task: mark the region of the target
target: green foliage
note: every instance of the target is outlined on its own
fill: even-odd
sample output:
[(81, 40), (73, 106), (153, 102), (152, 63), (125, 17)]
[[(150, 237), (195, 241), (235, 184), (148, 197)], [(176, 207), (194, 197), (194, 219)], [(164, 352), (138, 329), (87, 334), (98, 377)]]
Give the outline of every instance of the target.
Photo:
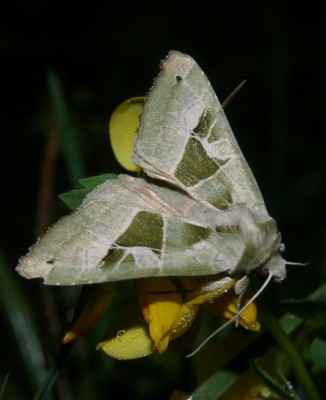
[(97, 176), (80, 179), (79, 182), (86, 188), (73, 190), (62, 194), (58, 196), (72, 211), (78, 208), (82, 202), (85, 196), (98, 185), (104, 182), (109, 179), (115, 179), (117, 175), (108, 173), (109, 174), (105, 174)]

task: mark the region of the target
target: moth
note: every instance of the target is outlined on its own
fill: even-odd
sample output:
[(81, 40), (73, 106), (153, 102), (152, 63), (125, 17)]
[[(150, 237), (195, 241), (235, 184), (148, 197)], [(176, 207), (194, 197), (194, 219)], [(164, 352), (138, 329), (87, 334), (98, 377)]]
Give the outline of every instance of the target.
[(268, 213), (258, 185), (236, 141), (222, 107), (205, 74), (191, 57), (172, 50), (161, 64), (161, 70), (147, 96), (139, 122), (133, 155), (134, 163), (144, 171), (146, 177), (134, 177), (123, 174), (116, 179), (109, 179), (90, 192), (76, 211), (60, 220), (31, 248), (28, 254), (20, 259), (16, 272), (27, 278), (43, 278), (46, 284), (55, 285), (87, 284), (150, 277), (171, 276), (194, 276), (215, 275), (217, 284), (221, 273), (239, 277), (235, 290), (240, 297), (246, 290), (250, 274), (262, 272), (280, 282), (286, 277), (286, 261), (280, 256), (284, 247), (274, 219)]

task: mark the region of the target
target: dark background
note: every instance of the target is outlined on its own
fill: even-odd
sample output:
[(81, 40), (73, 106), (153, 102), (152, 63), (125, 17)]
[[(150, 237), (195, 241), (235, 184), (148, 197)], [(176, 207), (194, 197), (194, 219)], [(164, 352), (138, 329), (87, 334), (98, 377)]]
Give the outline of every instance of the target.
[[(1, 139), (0, 158), (2, 178), (1, 203), (1, 250), (8, 273), (31, 303), (34, 317), (46, 320), (39, 303), (40, 283), (25, 281), (13, 272), (17, 259), (35, 239), (37, 222), (36, 217), (43, 157), (48, 136), (51, 107), (46, 79), (49, 69), (57, 73), (63, 88), (67, 103), (78, 127), (87, 175), (122, 171), (114, 160), (108, 143), (107, 128), (108, 119), (115, 107), (127, 98), (145, 94), (158, 72), (159, 62), (172, 48), (191, 55), (207, 74), (221, 101), (246, 77), (246, 85), (228, 107), (226, 112), (242, 150), (259, 183), (269, 211), (277, 220), (286, 245), (285, 258), (291, 261), (311, 261), (311, 266), (303, 268), (290, 267), (287, 281), (282, 284), (282, 297), (304, 297), (325, 280), (324, 245), (325, 164), (324, 125), (325, 108), (326, 34), (325, 18), (320, 2), (273, 2), (181, 1), (93, 2), (81, 3), (50, 1), (24, 1), (0, 2), (0, 59)], [(1, 330), (2, 353), (1, 374), (11, 372), (10, 384), (22, 388), (22, 394), (32, 390), (25, 373), (4, 309)], [(55, 166), (54, 195), (72, 189), (60, 151)], [(49, 219), (52, 223), (65, 208), (55, 200)], [(125, 385), (131, 378), (127, 375), (120, 386), (115, 382), (115, 389), (128, 391)], [(91, 362), (100, 364), (104, 355), (96, 353)], [(48, 337), (47, 323), (43, 322), (43, 340)], [(94, 398), (108, 398), (102, 393), (94, 394)], [(151, 398), (151, 394), (146, 394), (139, 398)], [(153, 365), (147, 364), (153, 374)], [(64, 327), (58, 329), (62, 334)]]

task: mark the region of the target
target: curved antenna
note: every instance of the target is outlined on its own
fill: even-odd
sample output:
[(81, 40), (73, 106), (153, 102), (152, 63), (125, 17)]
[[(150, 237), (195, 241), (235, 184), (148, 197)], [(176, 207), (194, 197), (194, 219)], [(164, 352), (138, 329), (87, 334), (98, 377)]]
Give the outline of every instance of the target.
[(246, 310), (249, 305), (258, 297), (267, 286), (273, 277), (274, 276), (273, 274), (269, 272), (269, 274), (266, 280), (261, 287), (255, 294), (255, 295), (251, 297), (244, 307), (243, 307), (236, 313), (237, 314), (217, 329), (204, 340), (194, 351), (186, 356), (187, 357), (191, 357), (197, 353), (204, 346), (215, 336), (226, 327), (238, 319), (242, 312)]
[(286, 266), (287, 265), (296, 266), (307, 266), (311, 264), (308, 262), (303, 263), (297, 262), (293, 262), (285, 261)]
[(244, 85), (245, 84), (247, 80), (245, 79), (233, 90), (223, 102), (221, 105), (224, 110), (230, 102), (237, 94)]

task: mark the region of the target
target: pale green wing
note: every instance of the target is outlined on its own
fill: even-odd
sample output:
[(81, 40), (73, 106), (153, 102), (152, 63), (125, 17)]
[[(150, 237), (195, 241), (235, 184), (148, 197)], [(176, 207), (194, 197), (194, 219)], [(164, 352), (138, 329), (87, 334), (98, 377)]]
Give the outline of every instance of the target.
[[(240, 239), (238, 244), (236, 239), (229, 240), (228, 235), (216, 235), (215, 222), (220, 212), (214, 209), (209, 209), (179, 190), (150, 183), (143, 179), (122, 175), (117, 179), (111, 179), (98, 186), (88, 195), (79, 209), (56, 224), (30, 250), (29, 254), (21, 259), (16, 271), (28, 278), (43, 277), (46, 284), (78, 284), (158, 276), (185, 275), (203, 275), (221, 272), (237, 264), (244, 250)], [(223, 255), (219, 254), (221, 248), (223, 248)]]
[(134, 160), (136, 164), (143, 168), (148, 175), (168, 182), (179, 187), (197, 200), (208, 206), (212, 205), (219, 209), (225, 210), (231, 205), (242, 204), (251, 209), (258, 209), (264, 213), (265, 207), (258, 185), (239, 148), (223, 110), (206, 76), (194, 60), (189, 56), (173, 50), (161, 64), (162, 70), (149, 93), (140, 120), (134, 152)]

